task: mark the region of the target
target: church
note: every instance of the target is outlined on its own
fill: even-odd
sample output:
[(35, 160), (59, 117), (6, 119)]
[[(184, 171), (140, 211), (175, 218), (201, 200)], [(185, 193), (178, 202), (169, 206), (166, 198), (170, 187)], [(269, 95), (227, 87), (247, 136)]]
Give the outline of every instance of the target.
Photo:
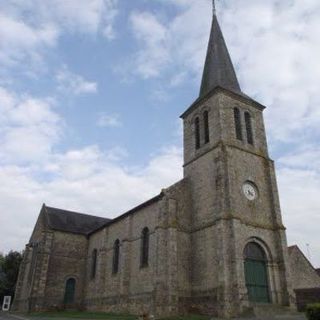
[(285, 228), (282, 221), (274, 164), (269, 156), (263, 116), (264, 106), (247, 95), (242, 91), (215, 13), (212, 20), (212, 26), (199, 96), (182, 114), (184, 151), (183, 179), (163, 190), (156, 196), (114, 219), (107, 219), (50, 207), (43, 205), (29, 242), (26, 247), (18, 279), (13, 309), (19, 311), (33, 311), (73, 309), (137, 314), (148, 313), (159, 317), (192, 313), (205, 314), (227, 318), (238, 316), (260, 304), (296, 308), (296, 289), (320, 287), (320, 276), (296, 246), (288, 249)]

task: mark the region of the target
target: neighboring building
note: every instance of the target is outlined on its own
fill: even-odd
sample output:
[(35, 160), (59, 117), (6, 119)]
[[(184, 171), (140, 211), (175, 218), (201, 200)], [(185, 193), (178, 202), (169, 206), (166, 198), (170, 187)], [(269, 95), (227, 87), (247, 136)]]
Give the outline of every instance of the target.
[(291, 267), (291, 277), (292, 285), (294, 289), (296, 294), (297, 306), (299, 311), (303, 311), (308, 303), (313, 303), (320, 302), (320, 277), (317, 271), (297, 246), (292, 246), (288, 248), (289, 250), (289, 263)]
[(290, 275), (286, 235), (281, 216), (278, 193), (273, 161), (269, 158), (263, 117), (264, 107), (242, 92), (216, 17), (214, 15), (199, 98), (181, 115), (184, 128), (184, 178), (149, 201), (112, 220), (88, 216), (43, 206), (33, 233), (27, 246), (17, 285), (14, 309), (19, 311), (40, 310), (77, 306), (89, 310), (138, 313), (147, 312), (163, 316), (194, 312), (229, 317), (238, 315), (256, 303), (267, 303), (285, 306), (293, 305), (295, 301)]
[(317, 269), (316, 270), (317, 273), (320, 277), (320, 268), (319, 268)]
[(316, 270), (302, 252), (297, 245), (288, 248), (289, 254), (289, 262), (292, 267), (291, 274), (291, 279), (292, 285), (294, 289), (320, 288), (320, 277)]

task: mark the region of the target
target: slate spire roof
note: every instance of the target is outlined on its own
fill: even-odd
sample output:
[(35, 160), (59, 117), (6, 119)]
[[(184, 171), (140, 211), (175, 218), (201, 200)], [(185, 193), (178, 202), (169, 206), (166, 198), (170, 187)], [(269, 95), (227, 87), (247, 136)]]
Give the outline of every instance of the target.
[(241, 89), (225, 42), (222, 32), (220, 28), (214, 8), (210, 38), (209, 40), (206, 59), (203, 74), (199, 98), (203, 97), (215, 88), (219, 86), (237, 93), (241, 93)]

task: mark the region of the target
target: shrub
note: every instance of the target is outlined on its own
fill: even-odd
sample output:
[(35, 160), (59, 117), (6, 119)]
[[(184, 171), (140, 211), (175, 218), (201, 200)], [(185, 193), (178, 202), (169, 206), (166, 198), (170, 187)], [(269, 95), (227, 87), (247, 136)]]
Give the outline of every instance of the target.
[(320, 303), (317, 303), (313, 304), (307, 305), (306, 311), (307, 317), (309, 320), (320, 320)]

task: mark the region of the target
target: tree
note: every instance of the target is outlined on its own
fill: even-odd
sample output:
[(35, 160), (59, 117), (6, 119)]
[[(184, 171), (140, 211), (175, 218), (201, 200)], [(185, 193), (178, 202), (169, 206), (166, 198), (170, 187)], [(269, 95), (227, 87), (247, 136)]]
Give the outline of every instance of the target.
[(0, 253), (0, 302), (2, 306), (2, 302), (5, 288), (5, 274), (3, 270), (3, 267), (5, 259), (2, 253)]
[(0, 302), (2, 303), (4, 295), (14, 296), (15, 288), (18, 275), (19, 269), (22, 259), (22, 254), (18, 252), (14, 251), (10, 251), (6, 256), (0, 255)]

